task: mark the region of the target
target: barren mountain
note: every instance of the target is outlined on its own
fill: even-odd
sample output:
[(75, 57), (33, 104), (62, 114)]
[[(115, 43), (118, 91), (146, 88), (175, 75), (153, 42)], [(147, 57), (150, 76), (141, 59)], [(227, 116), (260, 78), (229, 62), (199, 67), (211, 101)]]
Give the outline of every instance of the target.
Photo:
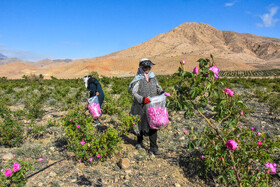
[(0, 60), (3, 60), (7, 58), (7, 57), (0, 53)]
[[(117, 76), (132, 76), (137, 72), (138, 62), (142, 57), (150, 58), (156, 65), (151, 70), (157, 74), (170, 74), (176, 71), (181, 60), (186, 59), (185, 69), (191, 70), (197, 65), (196, 61), (200, 58), (207, 57), (212, 53), (215, 58), (215, 63), (223, 70), (242, 70), (265, 69), (280, 68), (280, 39), (258, 36), (246, 33), (238, 33), (230, 31), (220, 31), (207, 24), (201, 23), (185, 23), (166, 33), (160, 34), (150, 40), (127, 49), (104, 56), (90, 59), (83, 59), (77, 60), (67, 63), (53, 65), (42, 68), (36, 68), (36, 74), (42, 73), (47, 77), (52, 75), (59, 78), (71, 78), (83, 76), (93, 71), (95, 71), (102, 75)], [(10, 78), (18, 78), (22, 76), (20, 70), (13, 75), (7, 74), (1, 67), (0, 72), (0, 76), (6, 76)]]

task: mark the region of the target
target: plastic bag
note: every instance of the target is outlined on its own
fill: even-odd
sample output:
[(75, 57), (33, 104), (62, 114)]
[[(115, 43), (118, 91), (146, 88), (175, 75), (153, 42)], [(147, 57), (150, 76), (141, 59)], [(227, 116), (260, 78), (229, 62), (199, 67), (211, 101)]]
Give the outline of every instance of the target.
[(101, 115), (102, 114), (98, 98), (99, 97), (95, 96), (90, 98), (89, 97), (88, 102), (89, 103), (88, 108), (90, 113), (93, 117), (95, 119), (99, 118)]
[(167, 108), (165, 107), (166, 101), (166, 95), (165, 97), (163, 93), (162, 95), (149, 98), (151, 102), (146, 105), (146, 112), (150, 128), (155, 129), (159, 129), (165, 126), (169, 123), (169, 118)]

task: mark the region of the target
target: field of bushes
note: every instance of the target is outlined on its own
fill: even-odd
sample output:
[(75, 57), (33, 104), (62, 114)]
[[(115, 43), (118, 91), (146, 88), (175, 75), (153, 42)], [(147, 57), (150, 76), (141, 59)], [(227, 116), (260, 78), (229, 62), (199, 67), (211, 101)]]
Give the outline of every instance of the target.
[[(144, 186), (211, 186), (226, 181), (228, 185), (235, 182), (219, 177), (216, 171), (207, 174), (201, 171), (204, 167), (199, 154), (197, 156), (198, 145), (190, 144), (191, 140), (198, 136), (207, 125), (196, 111), (190, 119), (184, 112), (189, 109), (180, 107), (180, 101), (177, 106), (174, 95), (179, 96), (182, 91), (175, 87), (181, 84), (182, 79), (179, 75), (157, 76), (160, 84), (165, 91), (171, 94), (168, 104), (170, 123), (167, 127), (160, 130), (158, 139), (160, 148), (164, 153), (160, 156), (156, 157), (147, 153), (147, 150), (138, 150), (134, 148), (136, 138), (130, 131), (138, 119), (129, 114), (132, 98), (127, 88), (133, 77), (124, 78), (110, 77), (103, 77), (94, 72), (91, 74), (96, 77), (101, 84), (105, 94), (105, 99), (102, 108), (101, 126), (97, 127), (92, 126), (93, 120), (88, 111), (86, 105), (89, 94), (84, 85), (82, 79), (57, 79), (53, 77), (48, 81), (42, 76), (26, 76), (18, 80), (10, 80), (4, 77), (0, 78), (0, 165), (1, 172), (0, 179), (0, 184), (10, 186), (24, 185), (31, 186), (68, 186)], [(279, 76), (280, 72), (277, 68), (276, 70), (254, 71), (220, 72), (221, 80), (226, 88), (235, 89), (235, 94), (247, 105), (243, 110), (246, 115), (240, 117), (240, 124), (250, 129), (253, 125), (257, 132), (262, 131), (275, 140), (280, 137), (280, 78), (266, 78), (266, 76)], [(14, 179), (9, 179), (4, 174), (4, 170), (11, 168), (15, 162), (21, 164), (21, 173), (14, 173)], [(279, 170), (265, 184), (273, 186), (279, 184)], [(261, 79), (241, 78), (250, 76), (254, 77), (261, 76)], [(121, 162), (125, 162), (124, 158), (128, 159), (128, 168)], [(275, 157), (274, 163), (280, 164), (279, 157)], [(3, 158), (9, 154), (14, 156), (9, 159)], [(183, 74), (187, 80), (192, 78)], [(148, 149), (148, 139), (145, 144)], [(83, 140), (86, 145), (80, 145)], [(278, 155), (277, 151), (272, 155)]]

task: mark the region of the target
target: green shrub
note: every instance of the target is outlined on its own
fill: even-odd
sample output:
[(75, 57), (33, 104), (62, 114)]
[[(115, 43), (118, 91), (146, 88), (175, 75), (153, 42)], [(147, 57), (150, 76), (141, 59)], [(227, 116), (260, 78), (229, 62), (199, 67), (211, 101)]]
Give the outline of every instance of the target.
[[(27, 178), (26, 173), (31, 171), (32, 169), (33, 171), (33, 163), (20, 159), (14, 159), (3, 165), (0, 166), (0, 170), (4, 170), (0, 172), (0, 186), (11, 186), (24, 187), (27, 182)], [(6, 176), (7, 175), (6, 171), (10, 171), (12, 173), (11, 176)], [(17, 171), (16, 164), (20, 165)]]
[(23, 143), (24, 136), (23, 135), (24, 131), (23, 128), (23, 124), (14, 118), (11, 111), (6, 107), (3, 105), (1, 105), (0, 108), (0, 144), (3, 145), (12, 147), (17, 146), (18, 146)]
[(26, 111), (26, 117), (29, 119), (35, 119), (41, 117), (42, 117), (45, 112), (44, 109), (43, 104), (47, 98), (48, 96), (44, 92), (39, 93), (35, 93), (34, 91), (30, 92), (26, 96), (24, 102), (25, 107)]
[(93, 121), (93, 117), (85, 115), (85, 110), (82, 106), (68, 112), (66, 116), (63, 120), (63, 126), (66, 133), (67, 140), (68, 144), (68, 148), (75, 153), (77, 159), (88, 162), (92, 158), (96, 161), (100, 155), (100, 161), (108, 157), (114, 153), (117, 148), (117, 146), (121, 141), (118, 130), (117, 129), (109, 128), (105, 132), (101, 133), (92, 125)]

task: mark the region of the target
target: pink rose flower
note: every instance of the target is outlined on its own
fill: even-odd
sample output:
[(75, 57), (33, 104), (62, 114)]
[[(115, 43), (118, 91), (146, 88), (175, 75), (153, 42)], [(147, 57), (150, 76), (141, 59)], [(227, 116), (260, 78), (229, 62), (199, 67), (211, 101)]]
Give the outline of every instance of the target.
[(251, 126), (251, 130), (254, 130), (256, 128), (252, 127)]
[(12, 174), (12, 170), (6, 170), (4, 173), (4, 174), (6, 177), (10, 177)]
[(223, 162), (224, 160), (224, 158), (222, 157)]
[(270, 163), (266, 163), (268, 164), (265, 164), (265, 168), (266, 167), (270, 169), (272, 174), (276, 173), (276, 166), (278, 166), (274, 163), (275, 164)]
[(43, 161), (43, 158), (39, 158), (38, 160), (39, 162)]
[(5, 170), (2, 168), (1, 171), (2, 172)]
[(186, 62), (185, 58), (182, 62), (183, 62), (184, 65)]
[(164, 95), (168, 97), (169, 95), (170, 97), (170, 93), (165, 93)]
[(96, 157), (99, 158), (101, 157), (100, 154), (97, 154)]
[(16, 154), (14, 154), (14, 157), (16, 157)]
[(210, 70), (214, 73), (214, 77), (216, 81), (219, 77), (220, 78), (219, 74), (218, 74), (220, 70), (218, 67), (214, 66), (210, 67), (209, 70)]
[(196, 74), (197, 74), (199, 70), (198, 71), (198, 67), (196, 67), (193, 69), (193, 73)]
[(218, 74), (220, 70), (218, 67), (214, 66), (210, 67), (209, 70), (211, 70), (214, 74)]
[(203, 158), (206, 156), (202, 155), (200, 157), (201, 159), (205, 159)]
[(206, 86), (206, 82), (204, 82), (204, 86)]
[(13, 171), (16, 172), (19, 170), (20, 170), (20, 164), (16, 162), (15, 162), (13, 166)]
[(80, 125), (75, 126), (78, 128), (80, 128)]
[(230, 89), (226, 88), (224, 90), (230, 97), (234, 97), (234, 91)]
[(258, 142), (259, 147), (261, 144), (262, 146), (262, 142)]
[(90, 158), (89, 161), (92, 162), (93, 160), (93, 158)]
[(135, 123), (132, 123), (133, 126), (135, 126)]
[(240, 113), (243, 117), (244, 114), (243, 109)]
[(82, 145), (86, 144), (85, 143), (85, 141), (83, 140), (79, 143)]
[(237, 147), (237, 143), (233, 140), (228, 140), (226, 144), (226, 147), (230, 150), (235, 150)]
[(186, 135), (188, 132), (187, 130), (183, 130), (183, 131)]
[(262, 134), (259, 132), (257, 132), (258, 137), (260, 135)]

